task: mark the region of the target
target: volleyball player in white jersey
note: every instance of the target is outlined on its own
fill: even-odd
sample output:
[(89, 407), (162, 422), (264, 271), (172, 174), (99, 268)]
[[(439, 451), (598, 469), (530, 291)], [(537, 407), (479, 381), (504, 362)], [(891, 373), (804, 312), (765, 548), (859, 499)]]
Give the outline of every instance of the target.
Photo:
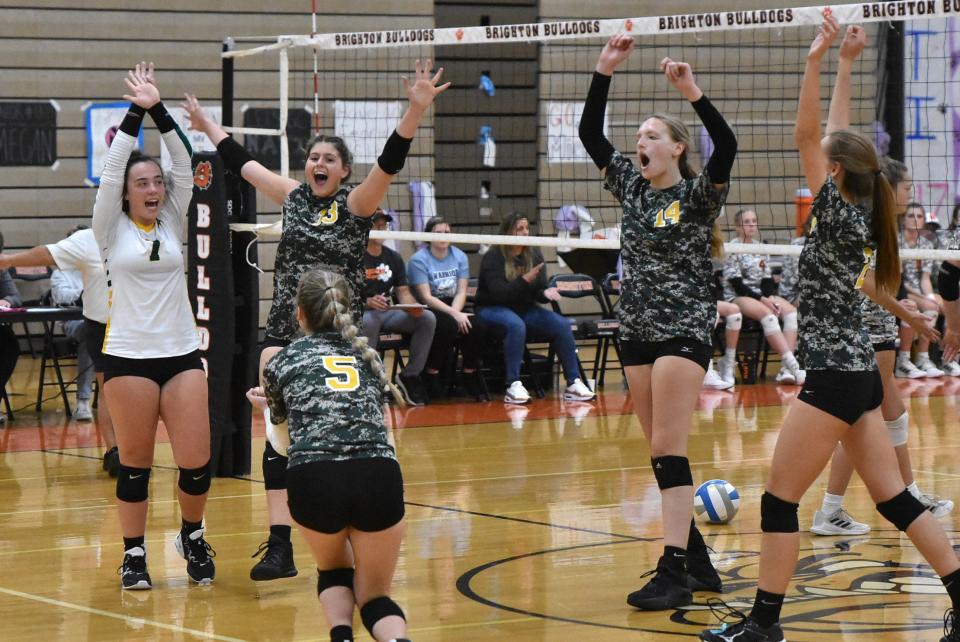
[[(152, 585), (146, 564), (144, 540), (148, 491), (158, 419), (163, 419), (179, 471), (178, 494), (183, 527), (173, 544), (187, 562), (187, 572), (192, 581), (209, 585), (215, 576), (211, 549), (204, 539), (203, 517), (209, 485), (210, 433), (207, 399), (207, 384), (199, 351), (199, 339), (187, 292), (182, 245), (187, 226), (186, 216), (192, 193), (191, 150), (162, 102), (153, 78), (153, 64), (141, 63), (129, 72), (125, 81), (130, 94), (123, 97), (132, 103), (110, 147), (94, 206), (93, 228), (107, 274), (109, 312), (103, 347), (105, 389), (116, 428), (121, 463), (116, 492), (125, 553), (120, 572), (123, 589), (149, 589)], [(158, 162), (135, 151), (138, 134), (144, 115), (149, 111), (172, 157), (172, 187), (168, 190)]]
[(106, 400), (103, 382), (102, 347), (108, 314), (107, 303), (107, 284), (103, 264), (92, 229), (79, 229), (57, 243), (37, 246), (26, 251), (15, 254), (0, 254), (0, 270), (17, 267), (49, 266), (64, 270), (75, 270), (81, 274), (83, 285), (83, 308), (85, 343), (93, 363), (93, 367), (101, 391), (97, 416), (97, 425), (107, 449), (103, 457), (103, 468), (113, 477), (117, 476), (119, 468), (119, 457), (113, 425)]
[[(188, 96), (184, 107), (190, 115), (192, 128), (205, 133), (217, 147), (227, 169), (247, 180), (259, 191), (283, 208), (283, 229), (274, 264), (274, 295), (266, 326), (266, 335), (259, 366), (261, 381), (264, 364), (299, 335), (294, 298), (300, 277), (309, 269), (322, 265), (343, 274), (351, 288), (357, 326), (362, 326), (363, 299), (360, 295), (366, 284), (364, 260), (372, 216), (382, 201), (393, 178), (402, 168), (419, 125), (437, 95), (451, 84), (438, 85), (443, 72), (442, 67), (434, 75), (430, 59), (423, 65), (417, 59), (414, 79), (402, 78), (409, 105), (366, 178), (356, 187), (345, 187), (353, 168), (352, 154), (342, 138), (320, 134), (307, 142), (303, 182), (274, 173), (262, 165), (240, 144), (206, 116), (194, 96)], [(290, 539), (291, 519), (287, 504), (286, 478), (287, 458), (276, 452), (268, 442), (262, 460), (271, 535), (255, 555), (264, 554), (249, 574), (255, 581), (296, 576)]]

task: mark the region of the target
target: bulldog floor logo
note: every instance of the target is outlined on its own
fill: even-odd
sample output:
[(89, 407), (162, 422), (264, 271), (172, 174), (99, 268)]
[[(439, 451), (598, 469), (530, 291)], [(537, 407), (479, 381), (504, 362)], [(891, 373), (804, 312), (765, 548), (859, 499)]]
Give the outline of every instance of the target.
[[(843, 639), (876, 640), (883, 634), (895, 635), (941, 630), (949, 600), (940, 579), (906, 538), (891, 530), (874, 532), (878, 536), (841, 540), (834, 538), (815, 538), (801, 542), (800, 558), (783, 607), (781, 622), (788, 640), (795, 642)], [(513, 577), (519, 567), (539, 561), (555, 568), (580, 568), (590, 560), (618, 560), (635, 546), (650, 546), (655, 544), (638, 538), (578, 545), (529, 553), (487, 563), (466, 572), (456, 582), (461, 594), (480, 603), (506, 611), (555, 621), (611, 629), (638, 631), (675, 636), (690, 636), (720, 624), (707, 601), (719, 596), (709, 593), (694, 593), (694, 603), (668, 613), (631, 611), (626, 621), (619, 615), (597, 616), (590, 600), (559, 601), (554, 609), (540, 601), (535, 601), (540, 608), (531, 609), (529, 600), (512, 601), (486, 594), (489, 587), (502, 586), (506, 577)], [(724, 582), (723, 602), (733, 610), (749, 613), (756, 592), (759, 569), (759, 550), (729, 550), (720, 545), (712, 559)], [(610, 579), (593, 591), (596, 604), (635, 589), (641, 569), (632, 574), (623, 563), (614, 562), (609, 573), (625, 580), (629, 589)], [(577, 582), (554, 578), (562, 586)], [(753, 540), (752, 534), (731, 538)], [(760, 535), (756, 533), (757, 549)]]

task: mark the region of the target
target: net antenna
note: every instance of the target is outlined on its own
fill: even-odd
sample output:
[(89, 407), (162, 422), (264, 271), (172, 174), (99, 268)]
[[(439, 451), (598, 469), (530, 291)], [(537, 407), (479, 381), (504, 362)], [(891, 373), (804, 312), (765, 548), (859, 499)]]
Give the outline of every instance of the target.
[[(618, 149), (631, 156), (635, 127), (653, 112), (678, 113), (689, 128), (702, 166), (709, 145), (693, 112), (659, 75), (656, 66), (663, 55), (692, 62), (699, 83), (735, 130), (741, 143), (722, 224), (733, 240), (733, 213), (739, 209), (756, 209), (764, 235), (763, 255), (796, 256), (803, 248), (787, 243), (795, 233), (795, 193), (804, 186), (792, 137), (798, 87), (813, 29), (822, 22), (826, 6), (770, 8), (614, 19), (585, 19), (525, 24), (451, 28), (410, 28), (385, 31), (318, 33), (317, 0), (312, 0), (310, 34), (276, 36), (275, 42), (222, 53), (225, 58), (250, 61), (256, 68), (246, 75), (260, 84), (236, 91), (260, 101), (275, 99), (263, 96), (264, 57), (277, 52), (279, 127), (230, 127), (230, 133), (279, 138), (279, 172), (290, 176), (290, 115), (302, 104), (311, 116), (303, 122), (305, 133), (341, 133), (342, 117), (367, 135), (355, 149), (354, 177), (364, 176), (399, 115), (389, 104), (403, 106), (398, 76), (411, 72), (413, 59), (430, 57), (446, 67), (445, 80), (455, 80), (422, 124), (406, 167), (388, 192), (387, 204), (417, 231), (415, 202), (406, 185), (418, 182), (436, 184), (436, 208), (456, 229), (451, 236), (408, 231), (372, 232), (373, 237), (420, 242), (440, 239), (463, 244), (518, 244), (518, 238), (486, 234), (498, 218), (515, 208), (527, 213), (539, 234), (521, 242), (548, 247), (619, 249), (619, 238), (558, 238), (559, 210), (571, 206), (585, 207), (601, 229), (618, 229), (622, 213), (576, 138), (576, 125), (597, 56), (607, 38), (621, 32), (637, 37), (637, 49), (614, 78), (607, 114), (608, 137)], [(863, 24), (870, 32), (869, 50), (857, 61), (852, 127), (881, 141), (875, 122), (882, 113), (899, 109), (884, 87), (899, 80), (877, 76), (892, 54), (886, 40), (891, 33), (908, 38), (900, 65), (928, 71), (903, 97), (904, 156), (927, 207), (946, 229), (953, 204), (960, 201), (960, 151), (947, 150), (960, 123), (960, 105), (952, 104), (951, 48), (960, 41), (960, 3), (922, 0), (831, 5), (829, 9), (842, 25)], [(522, 107), (517, 90), (521, 64), (503, 55), (504, 63), (476, 63), (488, 46), (536, 47), (536, 132), (510, 132), (509, 118)], [(515, 139), (526, 136), (535, 150), (526, 167), (507, 177), (501, 168), (484, 167), (483, 136), (496, 140), (498, 158), (517, 156)], [(904, 250), (901, 258), (960, 259), (957, 249)], [(822, 97), (832, 88), (837, 45), (822, 73)], [(756, 244), (726, 243), (727, 253), (758, 253)], [(280, 224), (255, 228), (261, 237), (276, 237)], [(476, 90), (480, 73), (497, 96)], [(469, 118), (481, 117), (486, 133)], [(944, 94), (931, 102), (918, 97)], [(937, 137), (939, 148), (925, 141)], [(959, 248), (957, 241), (939, 247)]]

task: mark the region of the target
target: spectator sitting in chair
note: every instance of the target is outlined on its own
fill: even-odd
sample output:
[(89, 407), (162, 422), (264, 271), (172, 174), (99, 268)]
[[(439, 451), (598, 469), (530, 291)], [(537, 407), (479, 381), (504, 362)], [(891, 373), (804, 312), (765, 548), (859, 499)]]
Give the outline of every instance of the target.
[[(487, 326), (480, 318), (465, 312), (469, 275), (469, 266), (466, 254), (448, 241), (431, 241), (428, 246), (420, 249), (412, 256), (407, 266), (408, 280), (417, 297), (433, 311), (437, 319), (437, 326), (425, 371), (430, 394), (438, 393), (450, 379), (444, 371), (450, 358), (454, 353), (454, 344), (459, 340), (463, 358), (463, 384), (469, 396), (478, 399), (485, 395), (478, 370), (486, 338)], [(429, 233), (450, 234), (452, 228), (442, 217), (436, 216), (426, 222), (422, 231)]]
[[(2, 322), (2, 311), (0, 311), (0, 390), (4, 389), (14, 370), (20, 353), (19, 344), (15, 334), (10, 325)], [(14, 282), (7, 269), (0, 269), (0, 309), (17, 307), (21, 306), (21, 298)], [(4, 241), (2, 233), (0, 233), (0, 256), (2, 256)], [(0, 425), (6, 421), (6, 415), (0, 410)]]
[[(364, 291), (365, 307), (363, 318), (363, 332), (372, 348), (377, 349), (380, 332), (396, 332), (411, 335), (409, 360), (402, 372), (398, 374), (396, 383), (409, 405), (424, 405), (429, 401), (420, 377), (429, 354), (436, 325), (436, 318), (432, 312), (418, 307), (405, 310), (391, 307), (395, 299), (399, 304), (410, 305), (417, 304), (407, 284), (406, 268), (402, 256), (385, 245), (383, 240), (370, 237), (368, 241), (364, 261), (366, 284)], [(387, 230), (393, 216), (378, 208), (372, 216), (372, 230)]]
[[(489, 324), (502, 327), (507, 333), (504, 341), (505, 381), (507, 387), (504, 403), (527, 403), (531, 398), (520, 380), (520, 370), (528, 330), (548, 338), (552, 347), (559, 357), (567, 384), (562, 398), (569, 401), (586, 401), (594, 398), (595, 394), (582, 380), (575, 342), (569, 321), (566, 317), (537, 305), (552, 300), (559, 300), (560, 295), (556, 288), (547, 288), (547, 278), (543, 257), (539, 250), (527, 245), (491, 247), (482, 260), (476, 302), (478, 316)], [(529, 221), (523, 213), (515, 212), (503, 218), (499, 230), (499, 235), (529, 236)]]

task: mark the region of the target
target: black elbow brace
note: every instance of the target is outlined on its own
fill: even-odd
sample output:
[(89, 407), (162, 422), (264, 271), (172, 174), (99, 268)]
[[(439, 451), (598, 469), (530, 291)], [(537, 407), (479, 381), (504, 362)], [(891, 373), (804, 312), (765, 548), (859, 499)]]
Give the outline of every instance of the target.
[(148, 111), (156, 126), (161, 133), (165, 133), (176, 128), (176, 122), (166, 108), (162, 102), (158, 102), (157, 104), (151, 107)]
[(382, 152), (377, 161), (379, 167), (387, 174), (394, 175), (398, 173), (403, 167), (411, 146), (412, 139), (402, 138), (395, 129), (384, 145)]
[(231, 136), (226, 136), (217, 146), (217, 151), (223, 160), (226, 168), (238, 176), (240, 176), (243, 165), (251, 161), (255, 160), (248, 150), (244, 147)]
[(956, 301), (960, 296), (960, 267), (944, 261), (941, 266), (938, 275), (938, 289), (941, 296), (945, 301)]

